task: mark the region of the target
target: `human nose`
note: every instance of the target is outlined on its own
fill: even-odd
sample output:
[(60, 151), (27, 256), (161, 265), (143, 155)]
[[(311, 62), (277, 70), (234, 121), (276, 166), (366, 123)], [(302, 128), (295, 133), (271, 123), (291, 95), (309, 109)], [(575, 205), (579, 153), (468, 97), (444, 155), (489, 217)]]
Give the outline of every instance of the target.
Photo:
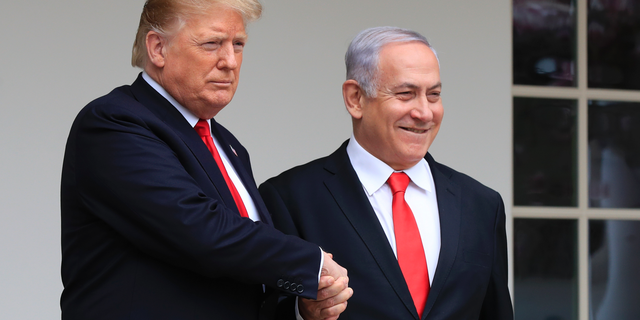
[(236, 57), (236, 53), (234, 47), (232, 43), (228, 43), (219, 49), (219, 59), (217, 65), (219, 69), (234, 69), (238, 67), (238, 60)]
[(434, 104), (428, 100), (426, 96), (424, 96), (420, 99), (416, 99), (418, 100), (411, 111), (411, 117), (419, 120), (423, 122), (430, 122), (433, 118), (433, 112), (432, 107), (434, 107)]

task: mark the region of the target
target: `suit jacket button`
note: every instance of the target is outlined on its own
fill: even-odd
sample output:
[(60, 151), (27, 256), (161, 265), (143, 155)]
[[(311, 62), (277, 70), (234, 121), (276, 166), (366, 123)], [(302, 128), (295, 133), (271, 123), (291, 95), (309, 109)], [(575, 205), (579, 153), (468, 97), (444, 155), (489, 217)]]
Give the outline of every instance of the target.
[(290, 286), (290, 282), (289, 281), (285, 281), (283, 287), (285, 290), (289, 290)]
[(277, 287), (282, 288), (284, 284), (284, 280), (283, 279), (279, 279), (277, 282)]
[(298, 293), (302, 294), (304, 291), (304, 286), (300, 284), (299, 284), (296, 289)]
[(297, 284), (294, 282), (290, 284), (290, 291), (295, 292), (296, 292), (297, 288)]

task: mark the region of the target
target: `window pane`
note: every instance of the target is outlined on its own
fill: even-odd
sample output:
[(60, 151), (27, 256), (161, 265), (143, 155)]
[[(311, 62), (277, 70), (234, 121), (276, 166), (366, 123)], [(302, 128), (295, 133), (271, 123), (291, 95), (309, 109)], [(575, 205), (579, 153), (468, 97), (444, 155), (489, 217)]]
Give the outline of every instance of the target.
[(640, 90), (640, 0), (612, 1), (590, 0), (588, 7), (588, 86), (594, 88), (633, 89)]
[(591, 207), (610, 208), (640, 208), (640, 103), (632, 102), (594, 101), (589, 101), (589, 200)]
[(561, 319), (566, 320), (577, 319), (577, 224), (576, 220), (544, 219), (531, 219), (515, 218), (514, 223), (514, 297), (515, 319), (520, 320)]
[(635, 320), (640, 319), (640, 261), (640, 221), (622, 220), (590, 220), (589, 225), (589, 239), (590, 295), (590, 314), (592, 320)]
[(565, 86), (576, 86), (576, 12), (575, 1), (569, 0), (513, 0), (513, 80), (516, 85)]
[(576, 160), (577, 152), (577, 132), (576, 128), (577, 100), (524, 98), (514, 97), (514, 205), (519, 206), (577, 206), (577, 164)]

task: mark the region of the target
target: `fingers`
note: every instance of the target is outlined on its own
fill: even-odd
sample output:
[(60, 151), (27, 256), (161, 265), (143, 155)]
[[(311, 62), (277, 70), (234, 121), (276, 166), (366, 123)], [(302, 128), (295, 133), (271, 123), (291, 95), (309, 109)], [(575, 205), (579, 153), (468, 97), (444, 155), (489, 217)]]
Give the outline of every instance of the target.
[(347, 307), (347, 301), (333, 306), (329, 308), (319, 309), (315, 316), (309, 318), (302, 316), (306, 320), (316, 320), (314, 319), (323, 320), (331, 320), (338, 319), (341, 313), (345, 311)]
[(321, 276), (318, 287), (318, 291), (319, 293), (322, 289), (327, 288), (331, 286), (335, 283), (335, 279), (333, 277), (329, 276)]
[(347, 270), (338, 264), (332, 259), (332, 255), (323, 251), (324, 257), (324, 261), (321, 272), (321, 276), (331, 276), (335, 279), (342, 277), (346, 278), (348, 281)]
[(346, 279), (340, 278), (331, 286), (324, 289), (325, 294), (337, 293), (327, 297), (323, 300), (311, 300), (302, 298), (298, 299), (299, 307), (299, 311), (305, 320), (330, 320), (337, 319), (342, 312), (346, 310), (347, 305), (347, 301), (353, 294), (353, 290), (346, 286)]
[(318, 286), (317, 300), (298, 298), (298, 306), (300, 314), (305, 320), (335, 320), (347, 308), (347, 301), (353, 294), (353, 290), (348, 287), (348, 277), (347, 270), (335, 262), (332, 254), (323, 251), (324, 257), (320, 280)]
[[(324, 277), (328, 280), (333, 280), (331, 284), (323, 288), (319, 288), (316, 300), (319, 301), (325, 300), (334, 297), (342, 292), (348, 288), (348, 280), (343, 277), (339, 278), (334, 281), (332, 277), (324, 276), (321, 279), (321, 283)], [(326, 283), (330, 283), (327, 280)]]

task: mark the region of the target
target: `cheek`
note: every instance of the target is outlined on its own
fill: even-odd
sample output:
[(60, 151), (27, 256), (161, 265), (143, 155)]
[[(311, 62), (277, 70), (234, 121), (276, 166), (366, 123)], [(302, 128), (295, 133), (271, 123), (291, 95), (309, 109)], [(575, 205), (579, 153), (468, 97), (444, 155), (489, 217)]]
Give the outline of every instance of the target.
[(238, 65), (237, 70), (239, 70), (243, 60), (243, 56), (242, 53), (236, 55), (236, 60)]
[(444, 112), (443, 106), (441, 104), (437, 106), (439, 107), (434, 108), (433, 112), (434, 116), (434, 121), (437, 121), (435, 122), (440, 123), (441, 122), (443, 118)]

